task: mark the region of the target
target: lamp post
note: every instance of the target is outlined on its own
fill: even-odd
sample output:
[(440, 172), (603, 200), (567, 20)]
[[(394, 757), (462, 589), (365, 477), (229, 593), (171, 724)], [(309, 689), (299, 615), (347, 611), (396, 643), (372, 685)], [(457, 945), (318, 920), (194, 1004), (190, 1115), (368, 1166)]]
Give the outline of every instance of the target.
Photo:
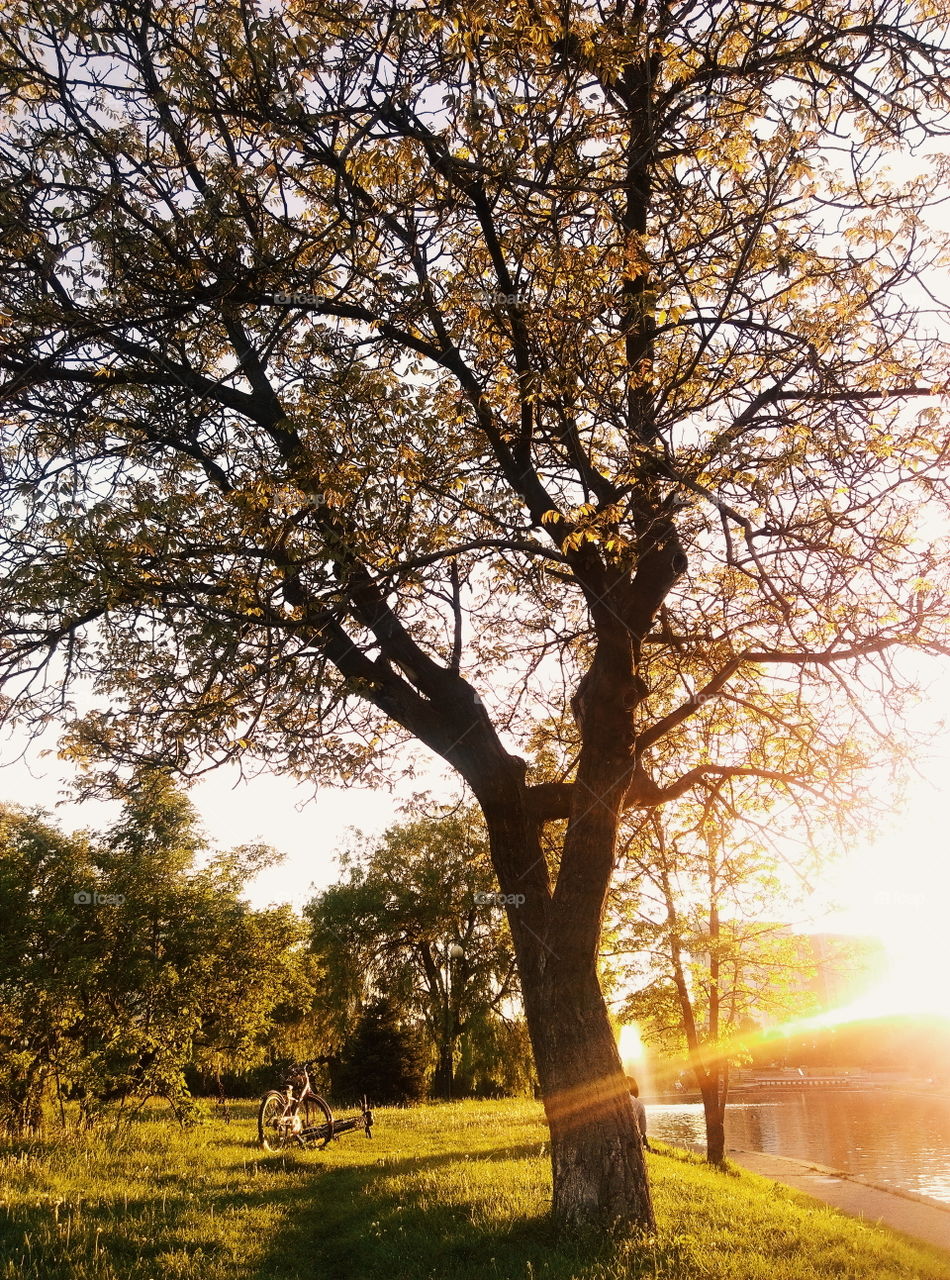
[(454, 1058), (454, 1012), (452, 998), (452, 961), (461, 958), (464, 954), (464, 948), (458, 943), (453, 941), (446, 946), (446, 1029), (445, 1062), (447, 1100), (452, 1100), (453, 1090)]

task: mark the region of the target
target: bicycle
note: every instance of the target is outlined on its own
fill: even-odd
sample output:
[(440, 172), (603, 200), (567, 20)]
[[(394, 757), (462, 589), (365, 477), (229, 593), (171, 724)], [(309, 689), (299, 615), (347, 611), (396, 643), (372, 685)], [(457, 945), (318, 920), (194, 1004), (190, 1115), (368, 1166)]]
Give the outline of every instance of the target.
[(322, 1150), (339, 1134), (361, 1128), (368, 1139), (372, 1136), (373, 1112), (364, 1096), (359, 1115), (336, 1120), (326, 1100), (312, 1089), (308, 1071), (319, 1059), (291, 1064), (285, 1075), (283, 1090), (271, 1090), (262, 1098), (258, 1112), (258, 1134), (260, 1146), (269, 1151), (282, 1149), (294, 1144)]

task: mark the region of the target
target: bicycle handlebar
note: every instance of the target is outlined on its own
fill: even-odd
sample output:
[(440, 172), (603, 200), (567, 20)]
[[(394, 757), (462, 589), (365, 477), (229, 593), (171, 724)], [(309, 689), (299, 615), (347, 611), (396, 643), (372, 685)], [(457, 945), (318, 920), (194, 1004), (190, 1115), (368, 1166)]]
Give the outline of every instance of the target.
[[(288, 1068), (288, 1071), (293, 1071), (299, 1069), (309, 1072), (309, 1069), (315, 1065), (321, 1065), (329, 1060), (325, 1057), (317, 1057), (306, 1061), (292, 1062)], [(364, 1117), (368, 1117), (368, 1124), (371, 1125), (374, 1119), (373, 1111), (366, 1097), (364, 1096), (361, 1103), (361, 1109)]]

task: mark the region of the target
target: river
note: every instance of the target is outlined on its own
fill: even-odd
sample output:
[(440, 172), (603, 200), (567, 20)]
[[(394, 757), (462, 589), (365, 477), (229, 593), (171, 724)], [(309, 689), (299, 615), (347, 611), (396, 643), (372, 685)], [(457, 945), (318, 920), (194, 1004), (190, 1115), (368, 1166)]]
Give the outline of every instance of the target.
[[(804, 1092), (772, 1100), (740, 1101), (726, 1107), (726, 1146), (816, 1161), (878, 1184), (916, 1192), (950, 1204), (950, 1098), (881, 1090)], [(647, 1103), (648, 1133), (662, 1140), (680, 1144), (705, 1142), (702, 1106), (698, 1103), (664, 1105)]]

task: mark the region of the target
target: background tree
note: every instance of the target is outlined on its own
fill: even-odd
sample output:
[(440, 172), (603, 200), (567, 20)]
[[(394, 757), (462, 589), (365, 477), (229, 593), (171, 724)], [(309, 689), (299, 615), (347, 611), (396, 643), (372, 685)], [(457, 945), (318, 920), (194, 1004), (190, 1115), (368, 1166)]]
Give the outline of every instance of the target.
[[(326, 975), (327, 1002), (336, 1012), (337, 1036), (344, 1043), (351, 1030), (354, 1014), (370, 996), (384, 993), (398, 1001), (403, 1016), (423, 1023), (437, 1062), (432, 1087), (435, 1096), (452, 1098), (455, 1087), (455, 1063), (460, 1048), (473, 1066), (480, 1056), (483, 1067), (491, 1044), (512, 1048), (512, 1037), (493, 1036), (493, 1022), (515, 1019), (512, 1003), (518, 996), (514, 954), (504, 912), (484, 898), (495, 894), (486, 833), (477, 811), (465, 808), (391, 826), (377, 843), (366, 843), (340, 858), (349, 878), (323, 892), (304, 909), (313, 929), (311, 944)], [(468, 1041), (481, 1040), (480, 1055)]]
[(79, 1030), (91, 1080), (85, 1089), (86, 1106), (161, 1092), (181, 1108), (189, 1104), (183, 1069), (189, 1062), (215, 1060), (241, 1066), (259, 1060), (275, 1006), (285, 1001), (306, 1002), (313, 996), (303, 967), (304, 929), (289, 907), (254, 912), (240, 896), (247, 879), (276, 858), (270, 848), (250, 846), (212, 857), (191, 804), (163, 772), (150, 771), (121, 789), (124, 814), (103, 838), (97, 858), (102, 880), (125, 899), (120, 911), (99, 915), (101, 964), (94, 988), (86, 993), (87, 1011)]
[[(255, 1063), (264, 1055), (278, 1009), (312, 1005), (303, 923), (286, 907), (255, 911), (239, 897), (245, 882), (273, 853), (251, 848), (209, 857), (201, 868), (194, 861), (207, 852), (192, 806), (164, 775), (151, 773), (134, 779), (124, 790), (121, 819), (105, 835), (64, 836), (37, 814), (7, 810), (0, 828), (0, 908), (12, 923), (0, 950), (0, 1026), (4, 1044), (3, 1084), (6, 1119), (11, 1127), (34, 1127), (40, 1122), (43, 1097), (52, 1087), (60, 1099), (78, 1099), (82, 1118), (89, 1123), (108, 1104), (139, 1104), (155, 1093), (169, 1099), (182, 1119), (195, 1111), (183, 1074), (188, 1064), (237, 1067)], [(96, 892), (106, 901), (87, 901)]]
[[(2, 317), (6, 415), (0, 643), (15, 705), (35, 726), (66, 713), (62, 682), (87, 678), (99, 704), (71, 733), (77, 754), (194, 769), (251, 753), (305, 776), (372, 777), (388, 746), (412, 737), (458, 770), (484, 811), (499, 888), (527, 899), (508, 919), (550, 1132), (556, 1219), (653, 1222), (645, 1171), (596, 967), (600, 927), (623, 811), (659, 807), (707, 780), (758, 773), (780, 788), (838, 786), (837, 745), (859, 729), (888, 738), (870, 706), (901, 686), (898, 649), (943, 650), (947, 611), (939, 538), (948, 446), (933, 397), (946, 383), (946, 358), (923, 277), (936, 253), (923, 213), (945, 160), (900, 182), (883, 172), (889, 158), (946, 131), (946, 15), (929, 3), (748, 5), (745, 0), (553, 6), (534, 0), (401, 8), (380, 1), (265, 7), (111, 0), (82, 11), (47, 0), (12, 0), (0, 17)], [(788, 748), (770, 765), (744, 757), (742, 737), (698, 758), (656, 751), (721, 696), (735, 699), (753, 725), (779, 726)], [(575, 720), (554, 780), (531, 771), (535, 727), (570, 706)], [(556, 853), (546, 855), (545, 828), (565, 822)]]
[(685, 1052), (703, 1102), (708, 1161), (720, 1165), (725, 1155), (725, 1114), (731, 1063), (746, 1061), (762, 1022), (784, 1021), (819, 1009), (816, 956), (804, 937), (792, 935), (780, 918), (796, 900), (777, 860), (748, 832), (735, 825), (724, 830), (706, 806), (677, 806), (676, 822), (660, 823), (654, 815), (625, 838), (623, 872), (613, 901), (617, 939), (615, 953), (626, 988), (636, 987), (623, 1003), (623, 1020), (637, 1022), (646, 1040), (672, 1056)]
[(89, 988), (98, 963), (98, 949), (93, 918), (88, 911), (78, 910), (73, 897), (78, 890), (94, 884), (92, 849), (87, 836), (68, 836), (56, 829), (40, 811), (0, 806), (0, 1059), (0, 1127), (16, 1133), (33, 1132), (42, 1126), (44, 1098), (58, 1071), (66, 1071), (76, 1062), (76, 1051), (70, 1033), (83, 1016), (81, 993)]
[(522, 1017), (505, 1019), (483, 1015), (460, 1045), (459, 1059), (455, 1072), (458, 1095), (466, 1094), (481, 1098), (494, 1098), (535, 1095), (537, 1084), (527, 1027)]

